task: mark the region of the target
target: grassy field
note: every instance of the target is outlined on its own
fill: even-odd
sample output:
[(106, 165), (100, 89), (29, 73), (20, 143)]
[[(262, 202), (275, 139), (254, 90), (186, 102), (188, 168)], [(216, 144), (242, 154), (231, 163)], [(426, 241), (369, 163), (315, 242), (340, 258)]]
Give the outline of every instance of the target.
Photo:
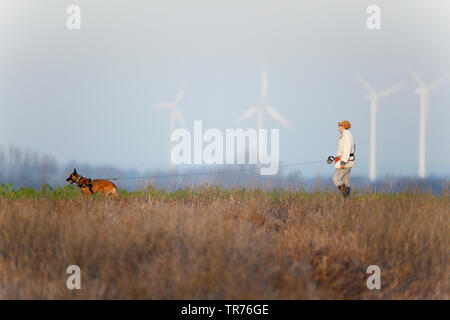
[[(83, 199), (76, 188), (15, 189), (4, 184), (0, 189), (0, 299), (74, 299), (370, 299), (449, 299), (449, 269), (450, 245), (448, 192), (438, 196), (423, 193), (385, 194), (376, 193), (356, 194), (349, 200), (344, 200), (331, 193), (305, 193), (294, 191), (228, 190), (212, 187), (172, 192), (150, 188), (144, 191), (129, 193), (123, 191), (121, 200)], [(66, 269), (70, 264), (81, 267), (81, 290), (68, 290)], [(368, 265), (378, 265), (381, 269), (381, 290), (369, 290), (366, 285)]]

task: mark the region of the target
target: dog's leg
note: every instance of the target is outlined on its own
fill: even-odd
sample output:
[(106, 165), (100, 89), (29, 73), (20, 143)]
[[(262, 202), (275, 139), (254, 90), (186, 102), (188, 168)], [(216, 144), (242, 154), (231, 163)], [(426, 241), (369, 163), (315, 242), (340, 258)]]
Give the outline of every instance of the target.
[(90, 195), (90, 191), (86, 190), (84, 188), (82, 189), (81, 190), (84, 195), (84, 198), (87, 199), (89, 198), (91, 194)]
[(115, 187), (109, 194), (110, 196), (116, 198), (120, 198), (120, 194), (119, 194), (117, 189)]

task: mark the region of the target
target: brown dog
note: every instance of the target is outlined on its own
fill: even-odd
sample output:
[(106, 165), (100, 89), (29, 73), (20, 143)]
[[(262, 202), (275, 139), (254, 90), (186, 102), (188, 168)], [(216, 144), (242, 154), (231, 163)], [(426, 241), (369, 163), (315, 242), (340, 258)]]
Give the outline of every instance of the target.
[(120, 196), (118, 192), (117, 188), (113, 183), (108, 180), (94, 180), (86, 178), (78, 174), (75, 167), (73, 173), (65, 180), (72, 184), (74, 183), (78, 186), (87, 199), (91, 195), (96, 193), (101, 192), (105, 197), (109, 195), (111, 196), (118, 197)]

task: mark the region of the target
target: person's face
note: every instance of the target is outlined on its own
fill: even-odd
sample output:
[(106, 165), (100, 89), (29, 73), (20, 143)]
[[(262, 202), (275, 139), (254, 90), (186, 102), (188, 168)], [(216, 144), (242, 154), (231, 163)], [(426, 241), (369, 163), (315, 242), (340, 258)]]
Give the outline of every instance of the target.
[(339, 131), (342, 133), (345, 129), (342, 125), (337, 126), (339, 127)]

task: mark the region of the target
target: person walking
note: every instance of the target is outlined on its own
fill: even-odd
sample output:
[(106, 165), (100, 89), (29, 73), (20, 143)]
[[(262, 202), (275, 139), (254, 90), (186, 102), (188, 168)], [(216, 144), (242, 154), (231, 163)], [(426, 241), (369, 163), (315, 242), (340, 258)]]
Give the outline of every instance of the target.
[(355, 146), (352, 134), (349, 130), (351, 127), (350, 121), (345, 120), (338, 122), (340, 134), (338, 142), (338, 147), (335, 160), (335, 171), (333, 181), (335, 185), (343, 196), (345, 198), (349, 197), (351, 192), (350, 185), (350, 172), (352, 167), (353, 169), (355, 162)]

